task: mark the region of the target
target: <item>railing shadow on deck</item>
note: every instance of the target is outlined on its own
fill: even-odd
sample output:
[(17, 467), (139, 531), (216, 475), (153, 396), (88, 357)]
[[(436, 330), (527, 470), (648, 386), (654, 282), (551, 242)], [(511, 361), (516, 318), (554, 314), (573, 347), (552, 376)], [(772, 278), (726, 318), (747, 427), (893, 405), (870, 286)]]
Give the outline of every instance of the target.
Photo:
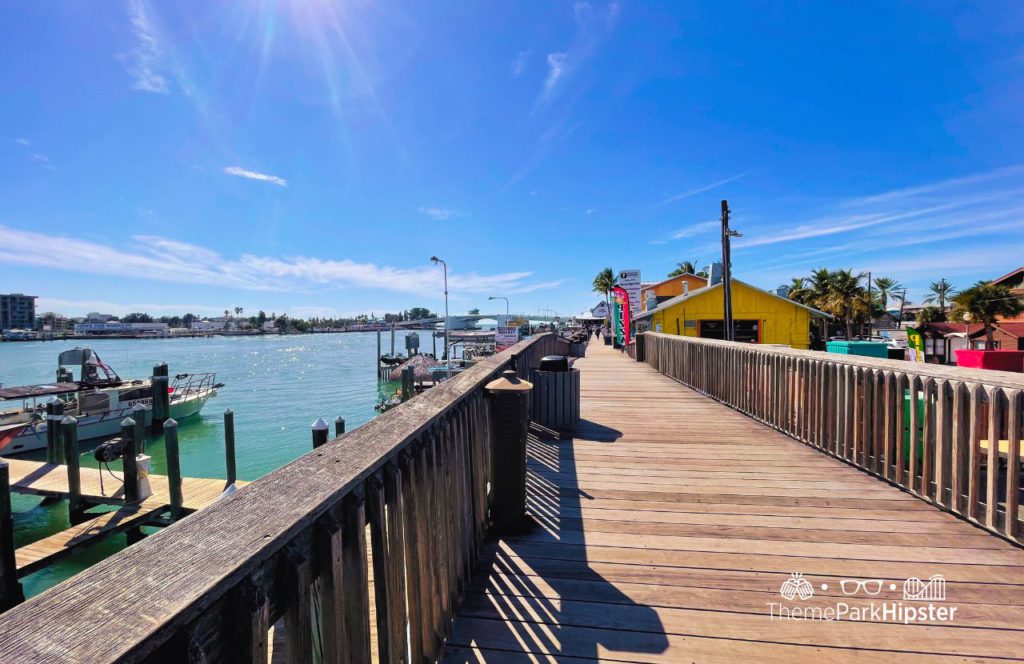
[[(537, 525), (528, 536), (506, 538), (488, 547), (477, 569), (477, 578), (460, 611), (462, 618), (484, 619), (488, 623), (474, 622), (475, 646), (486, 652), (502, 651), (516, 655), (528, 654), (565, 663), (606, 656), (607, 650), (625, 656), (663, 653), (669, 646), (664, 626), (654, 609), (636, 602), (589, 566), (582, 502), (591, 498), (580, 488), (576, 469), (575, 439), (559, 440), (530, 434), (527, 510)], [(591, 422), (583, 423), (586, 439), (611, 442), (622, 434), (616, 430)], [(481, 658), (464, 641), (449, 649), (446, 662), (478, 662)], [(573, 533), (572, 543), (563, 542), (567, 533)], [(460, 625), (456, 623), (456, 639)]]

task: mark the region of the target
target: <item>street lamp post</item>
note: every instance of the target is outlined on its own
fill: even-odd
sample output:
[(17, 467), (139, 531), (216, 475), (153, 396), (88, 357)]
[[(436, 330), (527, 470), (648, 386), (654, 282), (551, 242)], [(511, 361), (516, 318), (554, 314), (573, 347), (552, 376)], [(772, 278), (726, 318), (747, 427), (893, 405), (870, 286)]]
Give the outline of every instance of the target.
[[(504, 300), (506, 304), (506, 316), (508, 319), (509, 313), (509, 301), (507, 297), (501, 296), (489, 296), (488, 300)], [(507, 325), (507, 320), (506, 323)]]
[(447, 265), (445, 261), (433, 255), (430, 260), (436, 265), (440, 263), (443, 267), (444, 281), (445, 317), (444, 329), (445, 333), (445, 349), (446, 373), (447, 378), (451, 378), (451, 368), (449, 338), (449, 316), (448, 299), (447, 276)]
[(732, 310), (731, 273), (731, 237), (742, 237), (741, 233), (729, 227), (730, 213), (727, 200), (721, 200), (722, 252), (722, 277), (724, 305), (724, 340), (735, 341)]

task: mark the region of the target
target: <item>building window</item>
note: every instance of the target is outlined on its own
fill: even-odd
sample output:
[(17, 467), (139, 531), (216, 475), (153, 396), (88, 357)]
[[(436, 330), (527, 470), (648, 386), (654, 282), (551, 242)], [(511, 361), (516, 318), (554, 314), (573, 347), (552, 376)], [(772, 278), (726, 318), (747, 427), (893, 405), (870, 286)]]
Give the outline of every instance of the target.
[[(760, 321), (754, 320), (733, 320), (735, 341), (749, 343), (760, 343)], [(699, 336), (703, 338), (720, 339), (724, 339), (724, 320), (700, 320), (698, 323)]]

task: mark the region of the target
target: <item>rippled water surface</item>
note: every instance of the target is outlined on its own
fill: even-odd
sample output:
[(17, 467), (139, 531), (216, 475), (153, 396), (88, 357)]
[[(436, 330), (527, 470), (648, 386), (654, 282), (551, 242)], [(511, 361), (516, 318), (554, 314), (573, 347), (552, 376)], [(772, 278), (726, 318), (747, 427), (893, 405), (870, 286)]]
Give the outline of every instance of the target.
[[(235, 412), (236, 456), (239, 479), (253, 480), (311, 450), (310, 424), (320, 416), (332, 423), (338, 415), (345, 417), (349, 431), (373, 418), (379, 394), (375, 371), (376, 332), (308, 335), (137, 340), (124, 339), (51, 342), (0, 343), (0, 383), (4, 386), (45, 383), (54, 380), (58, 353), (76, 346), (89, 346), (123, 378), (149, 377), (156, 362), (167, 361), (171, 375), (186, 372), (216, 372), (218, 381), (225, 384), (199, 415), (182, 420), (179, 432), (182, 471), (187, 476), (224, 477), (223, 413), (228, 407)], [(18, 547), (67, 527), (67, 502), (44, 506), (38, 497), (12, 495)], [(36, 594), (124, 546), (124, 535), (118, 535), (79, 551), (69, 558), (24, 579), (26, 594)], [(166, 468), (162, 437), (149, 440), (146, 452), (153, 457), (152, 472), (163, 473)], [(82, 458), (83, 465), (97, 465), (90, 454)], [(391, 349), (387, 333), (383, 335), (384, 353)], [(41, 450), (26, 458), (45, 458)], [(401, 332), (396, 342), (399, 351), (403, 346)]]

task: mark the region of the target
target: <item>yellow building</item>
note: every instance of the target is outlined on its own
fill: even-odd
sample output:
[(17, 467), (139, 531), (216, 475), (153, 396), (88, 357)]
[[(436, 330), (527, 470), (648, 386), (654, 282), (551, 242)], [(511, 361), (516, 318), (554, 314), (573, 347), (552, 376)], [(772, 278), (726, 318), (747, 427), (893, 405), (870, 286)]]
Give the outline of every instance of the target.
[[(795, 302), (779, 295), (755, 287), (736, 279), (731, 280), (735, 341), (771, 344), (782, 344), (801, 349), (809, 348), (810, 324), (811, 318), (831, 318), (828, 314)], [(674, 297), (633, 318), (637, 330), (647, 330), (685, 336), (723, 339), (724, 335), (723, 313), (724, 305), (721, 282)]]
[(641, 305), (646, 311), (672, 298), (682, 295), (684, 291), (691, 292), (706, 287), (708, 282), (708, 278), (686, 273), (671, 277), (656, 283), (643, 285), (641, 289)]

